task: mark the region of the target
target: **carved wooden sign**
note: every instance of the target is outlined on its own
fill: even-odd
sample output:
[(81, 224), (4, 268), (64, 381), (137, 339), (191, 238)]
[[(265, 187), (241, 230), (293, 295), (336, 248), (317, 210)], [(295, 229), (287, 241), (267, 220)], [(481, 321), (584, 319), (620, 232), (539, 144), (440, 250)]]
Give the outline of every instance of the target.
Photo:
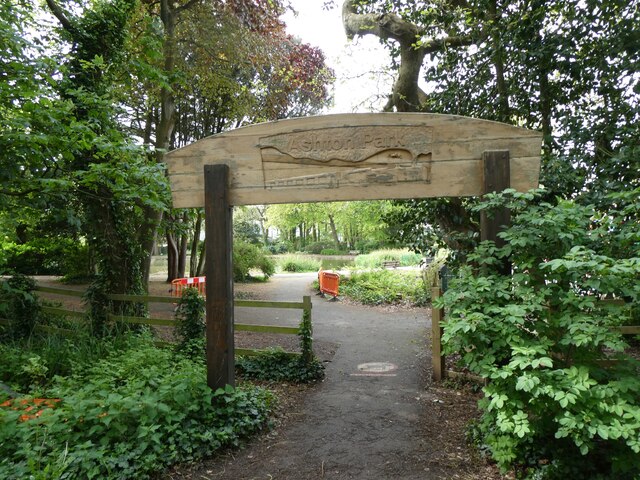
[(203, 166), (209, 164), (227, 164), (230, 168), (229, 203), (236, 205), (403, 198), (420, 198), (442, 196), (472, 196), (482, 194), (482, 153), (488, 150), (510, 150), (511, 187), (523, 191), (537, 187), (540, 163), (541, 133), (494, 122), (449, 115), (384, 113), (380, 114), (343, 114), (285, 120), (245, 127), (206, 138), (166, 155), (175, 208), (204, 206)]

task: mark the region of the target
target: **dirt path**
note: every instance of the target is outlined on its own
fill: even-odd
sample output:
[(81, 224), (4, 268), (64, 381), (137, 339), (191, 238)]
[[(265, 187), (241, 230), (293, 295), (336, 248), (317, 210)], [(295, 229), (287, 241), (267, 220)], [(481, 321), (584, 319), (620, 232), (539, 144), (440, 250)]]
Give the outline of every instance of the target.
[[(428, 309), (378, 309), (333, 302), (313, 295), (314, 341), (337, 345), (336, 353), (327, 365), (325, 381), (311, 390), (282, 427), (245, 448), (192, 466), (184, 466), (166, 474), (163, 478), (224, 479), (442, 479), (455, 478), (482, 479), (501, 478), (492, 467), (473, 457), (464, 440), (465, 423), (475, 409), (475, 397), (435, 386), (430, 382), (428, 337), (430, 318)], [(310, 293), (309, 286), (316, 274), (288, 274), (275, 276), (269, 283), (252, 286), (259, 297), (274, 300), (297, 300)], [(280, 311), (266, 312), (258, 319), (250, 310), (236, 309), (236, 322), (259, 322), (268, 317), (271, 324), (295, 325), (299, 320), (298, 315)]]

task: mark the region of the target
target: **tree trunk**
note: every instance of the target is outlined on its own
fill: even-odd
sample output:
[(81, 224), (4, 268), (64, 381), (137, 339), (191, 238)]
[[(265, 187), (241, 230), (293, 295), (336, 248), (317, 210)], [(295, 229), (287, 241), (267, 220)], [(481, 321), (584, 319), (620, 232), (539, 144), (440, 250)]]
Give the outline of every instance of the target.
[(498, 106), (498, 120), (502, 122), (508, 122), (510, 114), (508, 92), (507, 85), (505, 79), (505, 71), (503, 59), (503, 49), (500, 37), (500, 26), (496, 23), (499, 16), (497, 13), (497, 1), (493, 0), (490, 4), (489, 9), (489, 17), (492, 27), (491, 31), (493, 52), (492, 53), (493, 61), (496, 73), (496, 83)]
[[(180, 240), (178, 254), (178, 269), (177, 273), (179, 279), (185, 277), (186, 265), (186, 256), (188, 245), (188, 235), (185, 233), (180, 236)], [(184, 211), (182, 218), (181, 223), (186, 224), (188, 215), (188, 213)]]
[(328, 216), (329, 220), (329, 224), (331, 231), (332, 237), (337, 249), (339, 250), (343, 249), (340, 241), (339, 238), (333, 215), (329, 214)]
[(168, 232), (166, 233), (167, 247), (167, 264), (168, 272), (167, 283), (169, 283), (174, 279), (178, 278), (178, 247), (175, 239), (173, 235)]
[(204, 272), (206, 255), (205, 257), (206, 249), (206, 241), (203, 241), (200, 248), (200, 254), (195, 276), (202, 276)]
[(186, 256), (188, 248), (188, 236), (183, 234), (180, 238), (178, 261), (178, 269), (177, 273), (179, 279), (185, 277), (186, 269)]
[(194, 231), (190, 251), (190, 265), (189, 269), (190, 273), (190, 276), (198, 276), (198, 247), (200, 239), (200, 235), (202, 226), (202, 214), (200, 210), (198, 210), (196, 220), (195, 219)]

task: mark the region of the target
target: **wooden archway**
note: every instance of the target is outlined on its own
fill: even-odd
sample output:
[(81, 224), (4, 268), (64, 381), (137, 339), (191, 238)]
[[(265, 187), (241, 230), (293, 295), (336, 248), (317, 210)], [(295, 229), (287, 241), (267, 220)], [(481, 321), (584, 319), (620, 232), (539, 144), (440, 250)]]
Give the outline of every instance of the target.
[[(234, 375), (232, 241), (232, 206), (236, 205), (465, 196), (476, 196), (510, 187), (522, 192), (538, 186), (542, 135), (537, 132), (495, 122), (450, 115), (381, 113), (377, 114), (344, 114), (292, 119), (254, 125), (208, 137), (165, 155), (175, 208), (206, 207), (207, 345), (208, 385), (213, 389), (235, 384)], [(492, 239), (506, 219), (483, 220), (482, 239)]]

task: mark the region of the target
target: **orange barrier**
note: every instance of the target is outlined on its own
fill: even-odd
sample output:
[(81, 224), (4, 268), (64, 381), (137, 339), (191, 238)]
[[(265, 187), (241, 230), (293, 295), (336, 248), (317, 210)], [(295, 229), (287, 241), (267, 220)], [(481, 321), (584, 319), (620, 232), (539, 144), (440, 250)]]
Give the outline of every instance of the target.
[(172, 285), (171, 291), (173, 297), (181, 297), (183, 293), (184, 289), (193, 287), (198, 289), (198, 291), (202, 296), (206, 295), (206, 279), (205, 275), (200, 277), (190, 277), (174, 279), (171, 283)]
[(340, 278), (339, 274), (320, 270), (318, 273), (320, 291), (322, 294), (327, 293), (335, 297), (338, 297), (339, 287), (339, 282)]

